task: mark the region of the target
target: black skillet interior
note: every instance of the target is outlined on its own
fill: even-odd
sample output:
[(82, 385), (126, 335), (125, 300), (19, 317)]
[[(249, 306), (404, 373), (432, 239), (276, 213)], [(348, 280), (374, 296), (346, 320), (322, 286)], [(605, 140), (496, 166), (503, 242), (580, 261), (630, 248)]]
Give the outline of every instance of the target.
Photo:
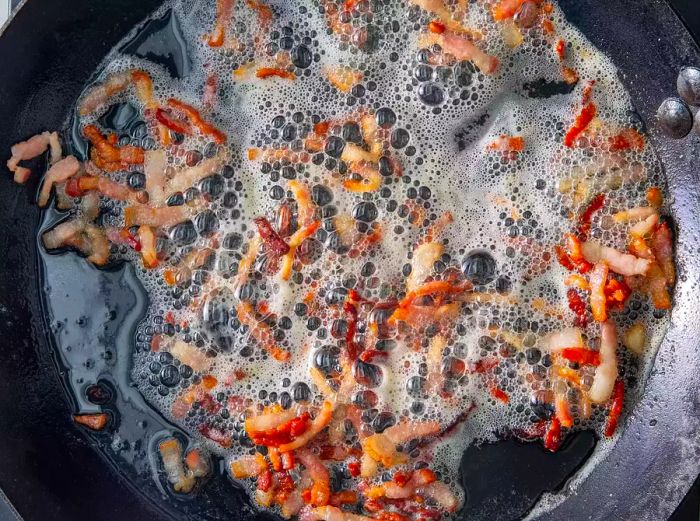
[[(0, 355), (0, 485), (25, 520), (45, 520), (113, 519), (150, 520), (171, 518), (169, 514), (125, 483), (70, 421), (70, 411), (49, 350), (39, 297), (41, 288), (36, 269), (38, 263), (34, 237), (39, 215), (31, 200), (35, 184), (28, 190), (17, 190), (7, 175), (0, 176), (0, 247), (5, 263), (0, 275), (0, 338), (6, 339)], [(6, 150), (14, 142), (40, 130), (60, 128), (64, 117), (103, 56), (135, 25), (160, 4), (159, 0), (62, 1), (30, 0), (1, 38), (0, 61), (3, 71), (0, 81), (0, 151)], [(561, 454), (543, 459), (543, 454), (536, 445), (524, 446), (514, 443), (470, 452), (465, 475), (482, 475), (478, 483), (471, 483), (468, 508), (491, 519), (512, 518), (515, 511), (525, 512), (542, 490), (556, 488), (576, 467), (595, 444), (591, 435), (584, 435), (572, 440)], [(210, 492), (227, 498), (222, 508), (202, 508), (203, 517), (214, 519), (228, 510), (234, 519), (243, 517), (236, 505), (241, 496), (215, 484)], [(495, 465), (503, 471), (488, 480), (477, 469)], [(692, 16), (691, 0), (677, 2)], [(507, 491), (508, 501), (499, 501), (498, 491)], [(510, 493), (514, 483), (521, 483), (515, 498)], [(523, 479), (532, 475), (548, 475), (547, 479)], [(145, 495), (159, 495), (144, 484)], [(501, 503), (510, 502), (508, 509), (498, 510)], [(700, 22), (700, 14), (687, 19)]]

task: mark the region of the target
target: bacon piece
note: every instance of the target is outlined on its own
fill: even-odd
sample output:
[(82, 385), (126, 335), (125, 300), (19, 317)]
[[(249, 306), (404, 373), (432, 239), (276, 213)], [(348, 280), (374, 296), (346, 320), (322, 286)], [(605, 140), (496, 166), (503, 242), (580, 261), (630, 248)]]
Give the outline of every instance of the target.
[(216, 5), (216, 17), (214, 29), (208, 39), (208, 45), (212, 47), (221, 47), (224, 43), (227, 30), (231, 22), (231, 17), (233, 9), (236, 0), (217, 0)]
[(597, 403), (603, 403), (609, 399), (612, 393), (615, 382), (618, 376), (618, 369), (616, 352), (617, 344), (616, 328), (613, 322), (608, 321), (601, 324), (601, 343), (599, 352), (600, 358), (600, 365), (597, 366), (594, 377), (593, 383), (589, 391), (589, 396), (592, 402)]
[(102, 265), (106, 264), (109, 258), (109, 243), (103, 229), (79, 219), (73, 219), (59, 224), (52, 229), (44, 233), (42, 237), (42, 241), (46, 249), (49, 250), (65, 247), (71, 247), (76, 249), (87, 256), (88, 260), (97, 265)]
[[(223, 166), (224, 156), (220, 154), (214, 157), (206, 159), (194, 166), (185, 168), (175, 173), (172, 179), (164, 185), (162, 194), (158, 193), (159, 186), (154, 184), (160, 182), (160, 180), (157, 175), (152, 181), (151, 185), (156, 193), (156, 199), (166, 198), (177, 192), (183, 192), (203, 179), (212, 175), (216, 172)], [(148, 175), (150, 175), (160, 168), (159, 158), (155, 157), (153, 159), (155, 163), (149, 167)]]
[(492, 151), (497, 151), (503, 153), (503, 155), (511, 159), (517, 158), (517, 154), (524, 151), (525, 145), (524, 138), (521, 136), (514, 136), (502, 135), (487, 146), (487, 150)]
[(307, 186), (303, 183), (297, 180), (291, 180), (289, 183), (289, 187), (297, 203), (298, 208), (299, 220), (300, 226), (308, 226), (313, 222), (315, 215), (315, 206), (312, 200), (311, 194)]
[(243, 456), (231, 462), (229, 466), (232, 476), (237, 479), (242, 479), (252, 477), (256, 477), (265, 470), (267, 469), (267, 464), (264, 457), (259, 452), (254, 455), (248, 456)]
[(364, 74), (360, 71), (352, 69), (346, 66), (341, 66), (337, 67), (325, 67), (323, 70), (329, 82), (337, 89), (344, 93), (349, 93), (353, 86), (354, 86), (362, 81)]
[(490, 75), (495, 73), (499, 65), (499, 61), (497, 57), (488, 54), (481, 50), (469, 37), (451, 31), (447, 31), (441, 34), (431, 33), (425, 34), (420, 37), (419, 44), (423, 47), (429, 47), (435, 44), (440, 45), (444, 52), (452, 55), (459, 61), (471, 61), (475, 65), (485, 74)]
[(605, 203), (605, 195), (601, 193), (594, 197), (586, 208), (581, 214), (578, 219), (578, 234), (581, 240), (586, 240), (591, 227), (592, 216), (603, 207)]
[(304, 446), (326, 427), (330, 422), (333, 416), (333, 404), (329, 401), (325, 401), (317, 415), (312, 422), (308, 429), (302, 434), (289, 443), (281, 445), (278, 448), (281, 453), (298, 449)]
[(581, 110), (574, 123), (567, 133), (564, 139), (564, 145), (567, 147), (572, 148), (578, 138), (586, 129), (597, 113), (597, 106), (592, 102), (588, 102)]
[(525, 0), (500, 0), (494, 4), (491, 11), (494, 21), (504, 21), (513, 18)]
[(300, 463), (306, 468), (313, 483), (311, 490), (310, 505), (317, 507), (329, 504), (331, 491), (330, 484), (330, 474), (321, 460), (308, 449), (303, 448), (296, 451), (296, 456)]
[(550, 352), (557, 352), (568, 347), (584, 347), (582, 332), (579, 328), (570, 327), (552, 333), (544, 339), (543, 344)]
[(290, 247), (279, 235), (272, 227), (268, 220), (263, 217), (258, 217), (253, 220), (257, 227), (260, 236), (267, 249), (277, 258), (286, 254), (290, 251)]
[(551, 452), (556, 452), (561, 445), (562, 440), (561, 431), (561, 425), (558, 419), (555, 417), (550, 420), (548, 425), (547, 430), (544, 437), (544, 447)]
[(601, 245), (594, 241), (588, 241), (582, 244), (583, 255), (586, 261), (593, 264), (603, 262), (607, 264), (611, 270), (623, 276), (646, 275), (651, 267), (652, 262), (650, 260), (637, 257), (633, 255), (620, 252), (612, 248)]
[(598, 366), (600, 363), (600, 357), (598, 352), (586, 348), (574, 347), (561, 349), (561, 354), (564, 359), (583, 365), (589, 365)]
[(144, 267), (151, 269), (156, 267), (158, 263), (155, 234), (150, 226), (143, 225), (138, 228), (138, 236), (141, 247), (141, 254)]
[(91, 153), (91, 157), (96, 166), (106, 171), (115, 171), (128, 168), (131, 165), (144, 164), (144, 149), (130, 145), (119, 147), (115, 146), (116, 136), (111, 139), (105, 137), (95, 125), (87, 125), (83, 130), (84, 136), (92, 143), (93, 147)]
[(615, 433), (624, 403), (624, 382), (618, 379), (615, 383), (612, 394), (612, 402), (604, 431), (604, 435), (607, 437), (612, 437)]
[(174, 98), (170, 98), (167, 102), (168, 106), (184, 115), (188, 119), (192, 126), (196, 127), (203, 135), (210, 136), (214, 142), (221, 145), (225, 143), (227, 139), (226, 134), (204, 120), (199, 111), (190, 105)]
[(237, 314), (241, 323), (247, 326), (252, 337), (254, 338), (261, 348), (268, 352), (276, 360), (282, 362), (289, 360), (291, 354), (287, 351), (281, 348), (275, 341), (270, 327), (265, 323), (257, 320), (253, 307), (249, 302), (241, 302), (237, 308)]
[(672, 233), (667, 221), (663, 221), (657, 229), (652, 238), (652, 248), (654, 255), (662, 270), (667, 284), (672, 287), (675, 284), (676, 274), (675, 264), (673, 256), (673, 240)]
[(632, 226), (629, 230), (629, 235), (633, 237), (643, 237), (649, 234), (656, 229), (659, 220), (659, 216), (656, 212), (645, 219), (639, 222)]
[(125, 90), (131, 84), (131, 71), (123, 71), (125, 72), (113, 73), (108, 75), (104, 83), (91, 88), (87, 92), (82, 98), (78, 107), (78, 111), (81, 116), (85, 116), (94, 112), (101, 107), (107, 104), (110, 98)]
[(80, 170), (81, 166), (80, 162), (73, 156), (68, 156), (54, 164), (45, 175), (43, 184), (38, 199), (38, 206), (43, 208), (47, 205), (53, 186), (58, 183), (64, 182), (76, 174)]
[(85, 192), (96, 191), (113, 200), (138, 202), (134, 193), (126, 186), (110, 179), (104, 176), (81, 176), (81, 177), (70, 179), (66, 185), (65, 189), (67, 195), (78, 197), (83, 196)]
[(11, 157), (7, 162), (7, 167), (14, 175), (14, 181), (19, 184), (24, 184), (29, 178), (32, 172), (27, 168), (19, 166), (20, 161), (32, 159), (45, 152), (49, 146), (51, 149), (51, 164), (55, 163), (60, 159), (61, 151), (57, 133), (44, 132), (44, 133), (36, 135), (25, 141), (16, 144), (11, 147)]
[(259, 68), (256, 72), (256, 77), (262, 79), (267, 79), (272, 77), (276, 77), (292, 81), (296, 79), (296, 75), (292, 72), (287, 71), (280, 68), (265, 67)]
[(343, 186), (349, 191), (359, 193), (373, 192), (381, 188), (382, 182), (381, 174), (376, 166), (362, 162), (355, 164), (352, 169), (351, 172), (361, 176), (361, 180), (347, 179), (343, 181)]
[(75, 422), (88, 428), (94, 431), (100, 431), (104, 429), (107, 424), (109, 420), (109, 415), (106, 413), (95, 413), (97, 414), (92, 414), (74, 415), (73, 418)]
[(182, 363), (188, 365), (195, 371), (204, 373), (209, 370), (212, 364), (212, 359), (207, 357), (205, 353), (196, 347), (183, 341), (184, 340), (177, 339), (169, 349), (169, 352)]
[(183, 450), (179, 441), (175, 438), (170, 438), (159, 443), (159, 451), (165, 472), (168, 480), (173, 486), (174, 492), (187, 493), (191, 492), (196, 483), (196, 479), (192, 476), (186, 473), (183, 465)]
[(663, 204), (663, 194), (662, 190), (658, 187), (652, 187), (647, 190), (646, 195), (647, 202), (653, 207), (659, 209)]
[(601, 262), (596, 264), (590, 275), (589, 280), (591, 291), (590, 298), (591, 308), (594, 320), (601, 322), (607, 321), (607, 298), (605, 292), (605, 287), (608, 275), (608, 264)]
[(293, 263), (296, 251), (303, 241), (315, 234), (321, 224), (320, 221), (316, 221), (298, 230), (290, 236), (288, 245), (289, 250), (283, 257), (280, 275), (283, 280), (290, 280)]
[(125, 219), (125, 227), (144, 225), (156, 228), (163, 227), (170, 227), (185, 221), (193, 216), (196, 210), (190, 206), (184, 205), (179, 206), (165, 207), (135, 206), (126, 207), (124, 211)]
[(656, 208), (650, 206), (648, 207), (639, 207), (633, 208), (618, 212), (613, 215), (613, 220), (618, 223), (623, 223), (633, 221), (638, 221), (643, 220), (656, 213), (657, 213)]

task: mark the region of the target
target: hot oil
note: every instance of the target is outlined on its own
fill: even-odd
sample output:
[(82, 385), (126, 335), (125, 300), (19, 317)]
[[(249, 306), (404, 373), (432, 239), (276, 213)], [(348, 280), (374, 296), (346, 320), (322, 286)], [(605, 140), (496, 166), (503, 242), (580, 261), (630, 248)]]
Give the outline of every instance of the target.
[[(166, 288), (160, 272), (142, 270), (135, 254), (119, 250), (114, 257), (134, 262), (135, 267), (100, 272), (72, 256), (46, 256), (47, 297), (59, 347), (80, 410), (97, 410), (84, 398), (85, 386), (104, 378), (115, 390), (119, 427), (109, 447), (141, 472), (157, 474), (159, 462), (148, 450), (164, 432), (177, 432), (226, 460), (252, 450), (238, 417), (226, 409), (231, 397), (242, 396), (256, 403), (306, 402), (314, 397), (307, 366), (333, 365), (332, 322), (313, 324), (294, 308), (313, 278), (324, 279), (324, 305), (331, 306), (351, 288), (359, 288), (367, 297), (385, 298), (402, 290), (404, 268), (421, 233), (406, 216), (417, 208), (431, 219), (451, 209), (456, 221), (446, 230), (446, 266), (458, 266), (475, 251), (497, 270), (481, 289), (518, 299), (521, 308), (475, 305), (461, 318), (447, 347), (453, 357), (470, 362), (515, 348), (507, 339), (494, 340), (493, 330), (515, 333), (524, 344), (507, 357), (495, 382), (511, 396), (507, 407), (492, 399), (485, 383), (474, 377), (455, 379), (451, 401), (420, 392), (422, 357), (413, 353), (390, 355), (391, 362), (366, 371), (372, 406), (366, 407), (366, 421), (378, 430), (398, 418), (437, 419), (447, 424), (476, 404), (462, 431), (435, 450), (417, 456), (432, 459), (445, 480), (457, 485), (457, 464), (464, 447), (531, 425), (534, 416), (528, 392), (542, 387), (537, 379), (525, 381), (523, 374), (541, 374), (543, 362), (529, 362), (525, 351), (536, 348), (545, 333), (561, 328), (561, 322), (533, 313), (528, 304), (540, 297), (565, 308), (562, 268), (541, 269), (536, 261), (569, 229), (561, 211), (572, 205), (564, 186), (584, 181), (604, 191), (611, 182), (618, 189), (599, 218), (603, 223), (615, 209), (643, 203), (644, 186), (662, 183), (660, 167), (650, 148), (629, 159), (621, 171), (607, 172), (584, 154), (563, 155), (558, 144), (580, 101), (582, 83), (570, 91), (557, 81), (560, 65), (542, 41), (527, 42), (495, 77), (487, 77), (469, 66), (434, 66), (417, 50), (415, 29), (424, 21), (418, 10), (388, 3), (357, 23), (368, 28), (369, 42), (362, 51), (330, 34), (316, 4), (272, 4), (278, 16), (265, 48), (291, 50), (302, 62), (296, 83), (235, 79), (230, 73), (252, 57), (250, 47), (213, 53), (200, 38), (211, 28), (213, 9), (209, 2), (167, 3), (140, 32), (118, 47), (106, 61), (107, 72), (140, 66), (152, 74), (158, 95), (179, 97), (196, 106), (208, 74), (219, 73), (220, 98), (210, 117), (230, 135), (228, 167), (209, 181), (217, 187), (207, 216), (169, 231), (168, 254), (173, 262), (190, 249), (208, 246), (213, 233), (222, 238), (214, 266), (201, 269), (187, 287)], [(250, 236), (249, 220), (258, 215), (272, 216), (280, 200), (287, 197), (285, 180), (295, 177), (333, 192), (330, 214), (353, 214), (365, 222), (381, 221), (387, 230), (378, 248), (360, 262), (349, 259), (336, 243), (333, 227), (318, 239), (337, 254), (303, 269), (302, 280), (292, 283), (254, 284), (247, 289), (268, 300), (272, 310), (290, 326), (280, 327), (280, 342), (293, 353), (281, 379), (278, 365), (259, 351), (236, 322), (234, 308), (238, 296), (228, 290), (206, 299), (201, 312), (189, 311), (192, 301), (204, 295), (212, 278), (225, 286)], [(403, 177), (390, 172), (384, 188), (377, 194), (347, 194), (333, 182), (333, 156), (297, 169), (286, 164), (244, 161), (246, 148), (292, 144), (320, 120), (340, 121), (380, 110), (391, 133), (392, 152), (402, 161)], [(227, 451), (200, 434), (201, 417), (173, 418), (172, 405), (179, 393), (201, 380), (166, 353), (152, 353), (153, 338), (162, 335), (180, 338), (216, 354), (211, 372), (221, 383), (236, 369), (250, 376), (242, 384), (220, 385), (211, 393), (223, 407), (212, 425), (229, 433), (237, 443)], [(615, 75), (615, 67), (556, 12), (555, 23), (571, 46), (572, 60), (582, 79), (596, 79), (596, 101), (603, 117), (622, 125), (634, 125), (631, 102)], [(116, 131), (122, 142), (154, 147), (130, 94), (98, 119), (102, 126)], [(320, 67), (339, 64), (364, 70), (362, 89), (339, 95), (319, 74)], [(665, 326), (665, 317), (653, 318), (648, 302), (636, 299), (619, 319), (620, 326), (645, 319), (656, 346)], [(523, 135), (529, 149), (515, 160), (483, 152), (502, 134)], [(572, 440), (561, 456), (573, 462), (556, 478), (562, 482), (588, 454), (590, 437)], [(622, 353), (631, 391), (647, 371), (650, 356), (638, 363)], [(254, 33), (254, 16), (237, 11), (235, 28), (242, 40)], [(623, 230), (603, 226), (600, 239), (623, 246)], [(105, 211), (104, 224), (119, 224), (121, 208), (115, 205)], [(474, 7), (469, 16), (475, 26), (489, 24), (484, 11)], [(190, 327), (172, 331), (165, 317), (169, 312)], [(600, 428), (602, 410), (578, 428)], [(506, 53), (498, 38), (487, 43), (490, 52)], [(336, 136), (350, 142), (353, 129), (341, 126)], [(70, 308), (75, 289), (86, 309)], [(555, 488), (549, 478), (533, 488), (541, 491)], [(188, 147), (206, 154), (205, 142), (187, 143)], [(106, 350), (98, 361), (92, 350), (98, 345)], [(589, 325), (588, 336), (596, 339), (597, 328)], [(527, 507), (539, 495), (528, 491)], [(402, 352), (387, 342), (386, 351)], [(173, 163), (180, 166), (187, 149)]]

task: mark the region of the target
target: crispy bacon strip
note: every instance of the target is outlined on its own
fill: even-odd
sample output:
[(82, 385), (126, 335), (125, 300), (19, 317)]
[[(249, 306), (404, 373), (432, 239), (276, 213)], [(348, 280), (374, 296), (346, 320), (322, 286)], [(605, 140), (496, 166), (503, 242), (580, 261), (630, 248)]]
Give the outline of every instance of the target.
[(81, 166), (80, 162), (73, 156), (68, 156), (54, 164), (45, 175), (43, 184), (39, 196), (37, 204), (42, 208), (47, 205), (53, 186), (58, 183), (64, 182), (75, 175), (80, 170)]
[(100, 431), (104, 429), (107, 424), (109, 420), (109, 415), (106, 413), (98, 413), (96, 414), (92, 414), (74, 415), (73, 418), (75, 422), (88, 428), (95, 431)]
[(215, 143), (222, 145), (228, 140), (226, 134), (203, 119), (199, 111), (190, 105), (174, 98), (169, 98), (166, 104), (173, 109), (182, 113), (189, 121), (191, 125), (195, 127), (203, 134), (211, 137)]
[(237, 311), (238, 318), (242, 324), (246, 325), (249, 329), (251, 336), (255, 339), (259, 346), (269, 353), (276, 360), (282, 362), (288, 361), (291, 356), (290, 352), (283, 349), (275, 342), (271, 329), (266, 323), (260, 321), (255, 317), (255, 313), (252, 304), (248, 302), (242, 302), (238, 304)]
[(569, 148), (574, 147), (575, 143), (578, 138), (586, 129), (591, 122), (595, 117), (597, 113), (597, 106), (592, 102), (588, 102), (581, 110), (574, 123), (567, 133), (564, 139), (564, 145)]
[(221, 47), (224, 43), (227, 29), (230, 23), (235, 0), (217, 0), (216, 5), (216, 18), (214, 28), (208, 40), (208, 45), (212, 47)]
[(102, 135), (99, 129), (94, 125), (87, 125), (83, 130), (83, 135), (93, 144), (93, 149), (91, 153), (91, 157), (96, 166), (106, 171), (115, 171), (128, 168), (131, 165), (144, 164), (144, 149), (135, 146), (129, 145), (122, 147), (116, 147), (116, 136), (108, 138)]
[(484, 73), (488, 75), (494, 74), (498, 68), (499, 64), (499, 58), (486, 53), (477, 46), (469, 37), (450, 31), (446, 31), (440, 34), (430, 32), (420, 36), (419, 44), (423, 47), (429, 47), (435, 44), (440, 45), (444, 52), (452, 55), (459, 61), (471, 61)]

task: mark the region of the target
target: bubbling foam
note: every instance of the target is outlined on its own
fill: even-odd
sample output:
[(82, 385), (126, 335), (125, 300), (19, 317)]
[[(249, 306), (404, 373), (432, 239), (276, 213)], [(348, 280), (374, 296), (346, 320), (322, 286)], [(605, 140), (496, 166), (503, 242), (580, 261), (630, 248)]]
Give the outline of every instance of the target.
[[(436, 48), (420, 49), (417, 35), (431, 18), (418, 8), (391, 1), (354, 14), (340, 38), (327, 28), (327, 11), (312, 2), (272, 2), (275, 17), (267, 34), (257, 31), (256, 12), (239, 4), (234, 13), (236, 38), (225, 50), (210, 48), (202, 39), (214, 23), (212, 1), (170, 0), (154, 16), (171, 9), (182, 28), (192, 66), (189, 77), (173, 79), (161, 66), (114, 51), (108, 59), (104, 74), (138, 67), (151, 74), (157, 97), (174, 97), (199, 107), (208, 77), (219, 77), (219, 95), (207, 116), (228, 133), (227, 167), (169, 202), (177, 205), (204, 198), (207, 209), (160, 238), (166, 268), (175, 269), (189, 253), (211, 248), (212, 257), (173, 287), (163, 283), (162, 270), (137, 270), (152, 304), (135, 337), (133, 380), (149, 402), (197, 441), (227, 460), (256, 451), (243, 429), (244, 410), (320, 402), (323, 391), (309, 379), (309, 366), (331, 377), (339, 372), (339, 339), (343, 339), (349, 324), (332, 309), (354, 289), (370, 301), (402, 297), (415, 245), (422, 240), (424, 228), (449, 210), (455, 221), (444, 230), (445, 253), (434, 267), (436, 273), (461, 268), (469, 254), (483, 253), (474, 270), (495, 269), (479, 288), (491, 297), (465, 305), (440, 351), (441, 391), (435, 392), (428, 353), (436, 331), (424, 330), (407, 340), (379, 339), (374, 347), (390, 356), (356, 366), (352, 398), (369, 430), (378, 432), (401, 420), (436, 420), (448, 426), (472, 410), (462, 429), (433, 448), (403, 447), (417, 461), (428, 461), (459, 494), (456, 463), (469, 442), (494, 440), (502, 432), (529, 432), (544, 412), (533, 396), (551, 391), (547, 373), (551, 361), (541, 343), (546, 334), (562, 327), (557, 309), (569, 320), (563, 270), (552, 259), (552, 248), (570, 228), (566, 215), (586, 203), (590, 195), (606, 191), (609, 202), (593, 219), (593, 235), (600, 241), (623, 249), (627, 231), (609, 217), (618, 209), (643, 205), (646, 188), (662, 183), (661, 167), (649, 146), (606, 165), (594, 148), (562, 149), (562, 138), (578, 108), (586, 84), (593, 79), (599, 118), (621, 128), (637, 125), (632, 105), (612, 63), (554, 9), (551, 19), (566, 47), (568, 63), (581, 80), (561, 94), (546, 96), (536, 89), (539, 81), (561, 78), (561, 62), (536, 28), (516, 50), (506, 47), (485, 5), (471, 2), (464, 25), (485, 31), (484, 51), (502, 58), (497, 74), (487, 76), (469, 63), (435, 63)], [(231, 284), (254, 231), (251, 219), (263, 215), (273, 223), (282, 204), (295, 205), (287, 183), (294, 178), (308, 183), (322, 218), (321, 228), (300, 252), (303, 268), (288, 281), (257, 275), (239, 289)], [(364, 113), (375, 116), (387, 158), (380, 166), (383, 187), (375, 192), (355, 193), (343, 189), (342, 147), (363, 140), (360, 124)], [(642, 360), (619, 350), (627, 381), (642, 380), (668, 321), (645, 300), (635, 296), (616, 320), (621, 328), (640, 321), (646, 325), (651, 346)], [(283, 366), (252, 341), (235, 310), (242, 293), (251, 300), (268, 302), (267, 323), (276, 342), (292, 356)], [(250, 161), (244, 152), (249, 148), (298, 151), (320, 122), (331, 122), (325, 148), (303, 163), (274, 158)], [(259, 80), (244, 71), (250, 60), (274, 60), (280, 51), (289, 53), (297, 80)], [(167, 159), (175, 169), (220, 153), (206, 139), (187, 137)], [(331, 86), (322, 71), (339, 66), (362, 72), (362, 80), (346, 93)], [(358, 238), (370, 236), (381, 222), (382, 238), (373, 248), (351, 254), (340, 225), (349, 226)], [(199, 387), (208, 375), (217, 379), (207, 402), (178, 412), (180, 397)], [(206, 354), (201, 371), (187, 365), (170, 352), (178, 340)], [(523, 136), (525, 151), (510, 158), (488, 148), (502, 136)], [(140, 126), (120, 137), (120, 143), (154, 147)], [(593, 415), (574, 427), (600, 429), (605, 412), (595, 406)], [(486, 376), (469, 369), (487, 359), (495, 360), (495, 369)], [(123, 210), (115, 204), (104, 223), (118, 225)], [(229, 447), (212, 441), (214, 430), (233, 442)], [(114, 101), (139, 105), (129, 90)], [(593, 323), (584, 332), (592, 343), (599, 335)], [(314, 310), (304, 297), (313, 289), (318, 301)], [(508, 394), (507, 404), (492, 394), (495, 387)], [(260, 274), (266, 271), (264, 255), (254, 267)], [(136, 260), (124, 246), (115, 255)]]

